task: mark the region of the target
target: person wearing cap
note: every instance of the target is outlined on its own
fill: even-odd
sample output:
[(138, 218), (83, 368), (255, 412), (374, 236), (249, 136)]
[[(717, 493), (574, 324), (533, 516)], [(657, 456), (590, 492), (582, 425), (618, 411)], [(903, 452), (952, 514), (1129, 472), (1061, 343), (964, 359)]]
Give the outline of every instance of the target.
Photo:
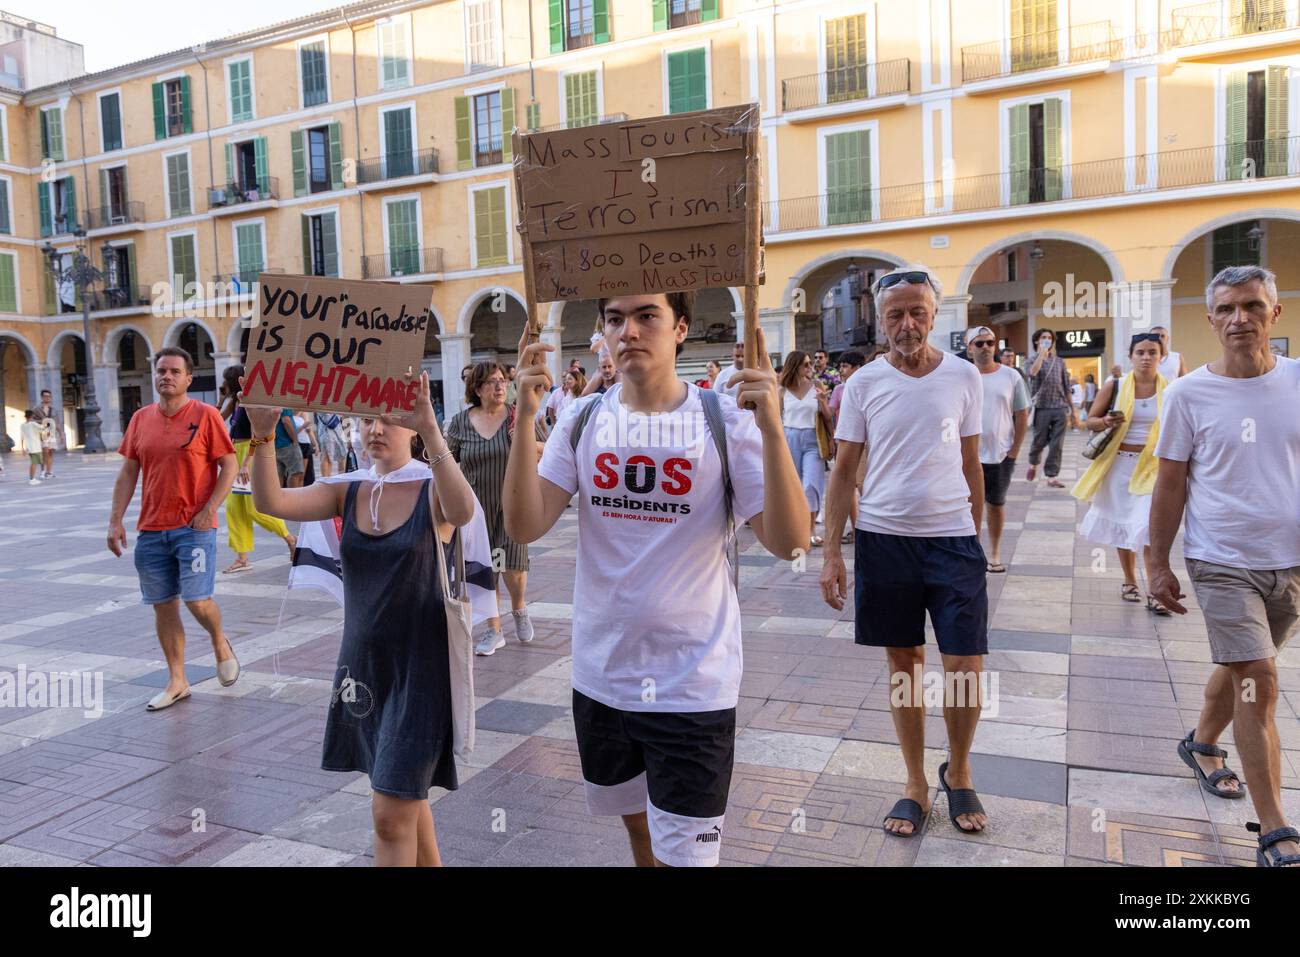
[(982, 427), (979, 443), (979, 456), (983, 472), (989, 547), (986, 570), (991, 573), (1006, 573), (1006, 567), (999, 555), (1005, 516), (1005, 502), (1016, 460), (1027, 429), (1029, 400), (1023, 377), (1016, 369), (999, 363), (996, 358), (997, 336), (989, 326), (978, 326), (968, 330), (965, 337), (967, 351), (980, 374), (983, 391)]

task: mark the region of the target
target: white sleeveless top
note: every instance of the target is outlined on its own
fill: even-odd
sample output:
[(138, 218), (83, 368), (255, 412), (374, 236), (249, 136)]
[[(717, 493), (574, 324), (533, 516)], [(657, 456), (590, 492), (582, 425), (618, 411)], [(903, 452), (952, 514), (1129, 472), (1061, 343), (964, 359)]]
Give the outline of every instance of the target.
[(806, 429), (812, 429), (816, 427), (816, 419), (818, 412), (818, 393), (815, 385), (811, 385), (803, 399), (799, 399), (793, 392), (785, 389), (783, 405), (783, 424), (785, 428)]
[(1181, 358), (1180, 353), (1171, 350), (1168, 355), (1163, 358), (1158, 365), (1158, 373), (1168, 381), (1172, 383), (1178, 376)]
[(1156, 417), (1157, 403), (1155, 395), (1145, 399), (1135, 399), (1129, 427), (1121, 443), (1125, 445), (1145, 445), (1148, 437), (1151, 426), (1155, 421)]

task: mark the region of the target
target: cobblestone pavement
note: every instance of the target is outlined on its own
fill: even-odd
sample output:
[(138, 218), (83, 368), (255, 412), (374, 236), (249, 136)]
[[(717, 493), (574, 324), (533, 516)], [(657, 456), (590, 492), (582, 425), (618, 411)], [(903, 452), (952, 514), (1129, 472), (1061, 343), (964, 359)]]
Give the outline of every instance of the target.
[[(1114, 552), (1098, 555), (1074, 533), (1083, 511), (1065, 491), (1025, 483), (1023, 462), (1007, 504), (1009, 574), (989, 576), (992, 628), (987, 668), (997, 676), (997, 713), (980, 721), (973, 772), (992, 824), (981, 836), (961, 836), (949, 822), (941, 795), (920, 839), (886, 837), (879, 825), (902, 790), (903, 768), (890, 719), (883, 652), (853, 644), (851, 608), (838, 615), (819, 600), (817, 553), (800, 574), (768, 555), (746, 530), (742, 560), (745, 672), (738, 712), (737, 756), (721, 857), (727, 865), (1252, 865), (1251, 802), (1218, 800), (1200, 790), (1175, 752), (1176, 740), (1194, 725), (1210, 663), (1200, 612), (1163, 620), (1118, 599), (1120, 575)], [(277, 628), (287, 561), (283, 545), (259, 529), (253, 572), (219, 578), (218, 599), (244, 674), (232, 688), (220, 688), (205, 633), (186, 615), (191, 700), (159, 714), (145, 713), (144, 704), (167, 680), (149, 609), (141, 605), (131, 558), (115, 559), (103, 545), (115, 461), (88, 462), (61, 454), (55, 481), (29, 488), (20, 456), (8, 455), (0, 495), (0, 671), (102, 672), (105, 705), (99, 718), (74, 709), (0, 707), (0, 864), (191, 865), (367, 865), (370, 861), (370, 793), (364, 775), (321, 771), (320, 747), (341, 625), (341, 612), (324, 595), (287, 602), (283, 627)], [(589, 817), (584, 801), (569, 706), (570, 622), (577, 521), (571, 510), (533, 551), (528, 596), (537, 634), (531, 646), (514, 642), (476, 665), (478, 746), (455, 792), (430, 792), (443, 860), (450, 865), (627, 865), (631, 857), (619, 822)], [(1300, 823), (1300, 649), (1292, 647), (1279, 658), (1283, 696), (1279, 709), (1285, 801), (1292, 823)], [(932, 785), (946, 746), (944, 723), (934, 708), (927, 722), (927, 769)], [(1064, 461), (1077, 463), (1079, 438), (1071, 435)], [(219, 568), (231, 561), (222, 530)]]

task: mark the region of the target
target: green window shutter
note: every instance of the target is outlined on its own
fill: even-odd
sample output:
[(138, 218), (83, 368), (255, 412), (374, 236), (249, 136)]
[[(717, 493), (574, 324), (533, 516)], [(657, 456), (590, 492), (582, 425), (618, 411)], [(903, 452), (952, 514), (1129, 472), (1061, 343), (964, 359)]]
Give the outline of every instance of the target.
[(168, 191), (170, 202), (170, 215), (174, 217), (189, 214), (191, 210), (190, 201), (190, 190), (188, 164), (184, 155), (167, 157), (168, 184)]
[(558, 53), (564, 50), (565, 37), (564, 22), (564, 5), (563, 0), (549, 0), (548, 6), (550, 53)]
[(594, 43), (600, 44), (609, 42), (610, 38), (609, 15), (608, 8), (610, 0), (594, 0), (593, 5)]
[(111, 196), (109, 177), (109, 172), (105, 169), (100, 169), (100, 182), (101, 210), (106, 217), (110, 214)]
[(176, 299), (181, 299), (184, 295), (184, 290), (186, 286), (197, 281), (197, 267), (194, 246), (194, 236), (182, 236), (171, 238), (173, 282), (176, 287)]
[(1275, 176), (1286, 175), (1288, 171), (1288, 126), (1289, 66), (1268, 66), (1266, 77), (1265, 168), (1263, 172), (1265, 176)]
[(49, 111), (52, 122), (52, 129), (55, 135), (51, 139), (51, 158), (60, 161), (66, 160), (63, 120), (63, 109)]
[(303, 196), (307, 193), (305, 139), (305, 132), (301, 130), (291, 131), (291, 149), (293, 180), (293, 193), (295, 197)]
[(66, 230), (71, 233), (78, 229), (75, 182), (72, 177), (65, 177), (61, 180), (62, 184), (66, 222)]
[(228, 186), (232, 187), (236, 185), (235, 174), (235, 144), (231, 143), (227, 143), (225, 147), (225, 182)]
[(416, 210), (417, 204), (414, 199), (388, 203), (388, 247), (391, 271), (393, 275), (416, 275), (420, 269), (418, 224), (416, 220)]
[(1228, 74), (1226, 86), (1226, 175), (1229, 180), (1240, 180), (1243, 176), (1243, 167), (1247, 152), (1246, 142), (1247, 134), (1247, 89), (1248, 83), (1246, 71), (1234, 71)]
[(530, 102), (526, 107), (526, 123), (529, 131), (537, 131), (540, 127), (540, 104), (536, 102)]
[(706, 109), (708, 101), (706, 55), (706, 50), (702, 48), (670, 54), (668, 58), (669, 76), (669, 113), (680, 113)]
[(330, 165), (331, 185), (332, 189), (339, 190), (344, 188), (343, 175), (343, 165), (341, 139), (341, 124), (337, 122), (331, 122), (328, 126), (330, 157)]
[(702, 0), (701, 9), (701, 22), (717, 20), (719, 16), (719, 4), (718, 0)]
[(133, 287), (137, 284), (138, 275), (136, 269), (135, 248), (134, 241), (126, 246), (127, 254), (127, 275), (120, 279), (122, 287)]
[(261, 232), (257, 224), (243, 224), (236, 227), (238, 273), (241, 282), (253, 281), (264, 267)]
[(1030, 141), (1029, 104), (1021, 104), (1010, 108), (1010, 141), (1009, 145), (1010, 167), (1010, 200), (1013, 205), (1029, 203), (1030, 197)]
[(509, 163), (513, 162), (512, 141), (512, 133), (515, 127), (515, 119), (513, 89), (505, 86), (500, 92), (501, 114), (502, 162)]
[(8, 184), (4, 183), (0, 183), (0, 233), (11, 234), (12, 230), (10, 210), (9, 191)]
[(104, 97), (100, 100), (101, 126), (104, 150), (109, 151), (120, 149), (123, 145), (120, 106), (120, 97), (116, 94)]
[(398, 88), (409, 85), (408, 62), (405, 42), (398, 42), (405, 38), (404, 21), (394, 21), (378, 26), (380, 39), (381, 61), (380, 72), (382, 89)]
[(17, 297), (16, 278), (14, 266), (15, 257), (11, 254), (0, 255), (0, 312), (17, 313)]
[(869, 131), (862, 130), (826, 136), (827, 225), (861, 222), (871, 218), (870, 147)]
[(477, 190), (474, 195), (475, 239), (477, 262), (478, 267), (504, 264), (508, 261), (507, 232), (505, 217), (505, 188)]
[(50, 189), (50, 183), (37, 182), (40, 229), (40, 236), (47, 237), (52, 236), (52, 209)]
[(668, 30), (668, 0), (652, 0), (652, 12), (653, 30), (657, 32)]
[(53, 315), (58, 313), (59, 309), (56, 299), (56, 292), (53, 277), (49, 269), (45, 268), (40, 271), (42, 275), (43, 299), (43, 306), (45, 315)]
[(1063, 182), (1062, 177), (1063, 155), (1062, 104), (1058, 98), (1045, 99), (1043, 104), (1045, 201), (1051, 201), (1063, 198)]
[(311, 236), (311, 219), (310, 215), (302, 214), (300, 218), (302, 253), (302, 271), (304, 275), (314, 275)]
[(192, 132), (192, 120), (190, 86), (190, 79), (187, 74), (179, 78), (181, 98), (181, 113), (182, 131), (187, 134)]
[(667, 58), (669, 99), (668, 110), (670, 114), (685, 112), (687, 108), (684, 103), (687, 94), (686, 83), (687, 85), (685, 54), (681, 53), (670, 53)]
[(239, 122), (253, 119), (253, 110), (251, 80), (251, 63), (247, 59), (230, 64), (230, 97), (232, 122)]
[(46, 111), (40, 111), (40, 149), (42, 159), (49, 158), (49, 134), (48, 123), (46, 117)]
[[(6, 145), (4, 139), (4, 123), (0, 123), (0, 161), (8, 161)], [(3, 116), (5, 112), (3, 107), (0, 107), (0, 116)]]
[(395, 109), (383, 113), (384, 145), (384, 155), (385, 175), (391, 177), (412, 176), (415, 172), (411, 126), (411, 111), (407, 109)]
[(454, 106), (457, 152), (457, 170), (470, 170), (473, 166), (469, 97), (465, 96), (455, 98)]
[(597, 79), (595, 71), (571, 74), (565, 76), (566, 124), (569, 128), (591, 125), (597, 122), (597, 92), (596, 87)]
[(336, 218), (334, 213), (328, 213), (320, 215), (323, 252), (324, 257), (323, 264), (324, 276), (339, 277)]
[(153, 113), (155, 133), (155, 139), (160, 140), (167, 137), (167, 133), (164, 84), (159, 82), (152, 84), (152, 91)]
[(268, 160), (268, 142), (266, 137), (259, 137), (254, 140), (254, 160), (255, 174), (257, 178), (259, 193), (265, 193), (270, 190)]

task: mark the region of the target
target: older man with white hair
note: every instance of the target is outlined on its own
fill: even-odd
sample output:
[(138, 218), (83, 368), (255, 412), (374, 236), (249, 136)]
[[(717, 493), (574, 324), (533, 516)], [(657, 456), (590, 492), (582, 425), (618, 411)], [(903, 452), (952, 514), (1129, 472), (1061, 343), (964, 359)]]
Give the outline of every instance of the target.
[[(855, 526), (855, 642), (886, 649), (891, 673), (891, 712), (907, 769), (906, 792), (883, 821), (885, 831), (904, 838), (918, 834), (930, 805), (924, 762), (925, 705), (920, 687), (925, 661), (925, 619), (928, 611), (942, 658), (945, 675), (944, 717), (951, 756), (939, 769), (939, 785), (947, 794), (951, 822), (962, 832), (983, 831), (988, 819), (974, 789), (968, 760), (981, 708), (979, 680), (987, 644), (986, 559), (978, 538), (984, 495), (984, 476), (979, 453), (983, 392), (980, 374), (972, 364), (929, 344), (940, 294), (939, 282), (925, 267), (907, 267), (880, 276), (872, 291), (890, 351), (882, 359), (864, 366), (845, 385), (836, 434), (838, 450), (826, 500), (826, 528), (841, 528), (850, 504), (859, 463), (865, 453), (867, 470)], [(821, 585), (826, 603), (841, 610), (847, 597), (846, 570), (837, 535), (826, 539)]]
[(1204, 618), (1214, 668), (1198, 723), (1177, 746), (1178, 754), (1193, 771), (1202, 789), (1220, 798), (1241, 799), (1246, 787), (1224, 763), (1228, 753), (1216, 744), (1230, 722), (1259, 822), (1246, 825), (1258, 834), (1258, 866), (1300, 866), (1300, 831), (1287, 825), (1281, 799), (1281, 747), (1275, 715), (1279, 694), (1276, 657), (1300, 625), (1300, 380), (1300, 361), (1272, 354), (1269, 337), (1281, 311), (1274, 273), (1256, 266), (1224, 268), (1207, 287), (1208, 322), (1223, 347), (1219, 358), (1174, 381), (1165, 391), (1155, 455), (1160, 459), (1149, 520), (1151, 594), (1172, 611), (1185, 615), (1180, 585), (1170, 566), (1170, 550), (1185, 512), (1184, 560)]

